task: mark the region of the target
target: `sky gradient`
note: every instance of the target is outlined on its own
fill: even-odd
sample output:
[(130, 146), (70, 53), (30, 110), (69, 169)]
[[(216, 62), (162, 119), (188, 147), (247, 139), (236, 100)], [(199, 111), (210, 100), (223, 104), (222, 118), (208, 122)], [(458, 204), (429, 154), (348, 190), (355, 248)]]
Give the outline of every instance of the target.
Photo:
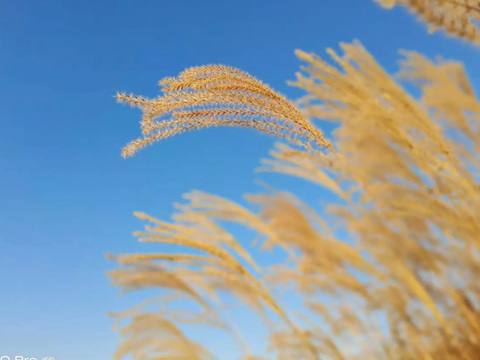
[[(121, 147), (139, 135), (140, 111), (116, 103), (113, 96), (118, 90), (154, 97), (158, 92), (157, 81), (166, 76), (174, 76), (186, 67), (212, 63), (224, 63), (247, 71), (290, 98), (298, 97), (303, 93), (286, 85), (286, 80), (293, 80), (300, 63), (292, 52), (297, 48), (323, 55), (326, 47), (338, 48), (338, 42), (359, 39), (389, 72), (397, 71), (398, 49), (418, 50), (426, 55), (463, 60), (473, 83), (478, 86), (480, 75), (480, 53), (467, 44), (437, 34), (429, 36), (424, 27), (403, 9), (386, 11), (370, 0), (311, 0), (299, 1), (263, 0), (91, 1), (8, 1), (0, 1), (0, 245), (0, 355), (52, 356), (59, 360), (104, 360), (110, 358), (117, 341), (108, 312), (124, 309), (133, 301), (118, 297), (118, 289), (110, 287), (105, 272), (114, 267), (105, 257), (106, 253), (142, 252), (146, 249), (130, 234), (144, 225), (131, 214), (140, 210), (162, 219), (169, 219), (173, 202), (181, 200), (181, 194), (193, 189), (211, 192), (239, 201), (244, 193), (260, 190), (254, 181), (259, 179), (276, 187), (293, 190), (301, 196), (317, 189), (280, 176), (253, 173), (262, 157), (266, 156), (275, 139), (246, 129), (208, 129), (172, 138), (148, 148), (126, 161), (120, 157)], [(322, 201), (322, 192), (315, 197)]]

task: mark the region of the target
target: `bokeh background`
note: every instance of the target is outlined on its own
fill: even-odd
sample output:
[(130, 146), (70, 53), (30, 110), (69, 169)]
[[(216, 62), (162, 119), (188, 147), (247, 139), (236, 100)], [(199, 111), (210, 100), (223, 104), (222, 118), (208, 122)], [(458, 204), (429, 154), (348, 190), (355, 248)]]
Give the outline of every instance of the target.
[(242, 194), (259, 190), (255, 178), (278, 188), (295, 188), (295, 194), (323, 199), (327, 194), (318, 193), (318, 189), (278, 175), (255, 174), (260, 158), (266, 156), (275, 139), (244, 129), (208, 129), (169, 139), (127, 160), (120, 158), (120, 148), (139, 134), (140, 111), (117, 104), (113, 96), (119, 90), (155, 97), (158, 92), (157, 80), (175, 75), (186, 67), (212, 63), (222, 63), (246, 70), (292, 99), (302, 95), (301, 91), (288, 86), (285, 80), (293, 80), (300, 63), (292, 52), (296, 48), (324, 55), (327, 47), (338, 48), (338, 42), (359, 39), (390, 73), (397, 70), (398, 48), (419, 51), (431, 57), (438, 55), (448, 59), (463, 59), (474, 85), (480, 78), (480, 55), (470, 45), (445, 39), (441, 34), (429, 36), (423, 26), (402, 9), (386, 12), (371, 0), (307, 0), (303, 1), (259, 0), (94, 1), (2, 0), (0, 8), (0, 355), (52, 356), (59, 360), (102, 360), (110, 358), (115, 349), (117, 337), (107, 312), (121, 310), (137, 301), (139, 297), (118, 297), (118, 289), (110, 287), (105, 272), (115, 266), (104, 257), (107, 252), (120, 253), (145, 252), (145, 245), (137, 243), (131, 233), (144, 225), (131, 214), (138, 209), (163, 219), (169, 219), (173, 202), (181, 200), (181, 194), (194, 188), (241, 201)]

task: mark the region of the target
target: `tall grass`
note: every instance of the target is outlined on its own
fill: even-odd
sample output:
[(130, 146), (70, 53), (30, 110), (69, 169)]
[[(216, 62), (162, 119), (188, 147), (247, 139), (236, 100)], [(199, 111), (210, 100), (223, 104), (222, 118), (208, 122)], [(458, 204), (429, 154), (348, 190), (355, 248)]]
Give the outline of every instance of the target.
[[(122, 341), (114, 357), (118, 359), (128, 355), (137, 360), (174, 360), (215, 359), (215, 355), (184, 333), (185, 325), (219, 328), (239, 343), (238, 358), (253, 360), (265, 358), (251, 352), (234, 317), (228, 316), (232, 305), (242, 305), (253, 311), (269, 336), (270, 358), (299, 360), (304, 359), (474, 360), (480, 358), (480, 210), (479, 157), (480, 105), (461, 63), (449, 61), (432, 61), (415, 52), (404, 52), (397, 78), (390, 77), (360, 43), (341, 44), (342, 54), (327, 50), (335, 65), (313, 54), (296, 51), (304, 65), (292, 85), (305, 90), (306, 96), (294, 104), (250, 75), (231, 67), (212, 65), (188, 69), (175, 78), (162, 79), (163, 95), (153, 100), (119, 93), (118, 99), (143, 109), (142, 137), (126, 146), (123, 153), (126, 157), (152, 142), (189, 130), (215, 126), (244, 126), (283, 138), (262, 162), (263, 169), (304, 179), (336, 195), (337, 200), (326, 207), (330, 222), (291, 193), (280, 191), (245, 196), (246, 206), (198, 190), (188, 193), (170, 223), (139, 213), (135, 215), (149, 223), (143, 231), (136, 233), (140, 241), (158, 243), (159, 253), (110, 256), (122, 266), (109, 274), (114, 283), (127, 291), (148, 288), (161, 289), (159, 296), (117, 316), (128, 323), (121, 329)], [(385, 6), (397, 3), (425, 10), (434, 5), (434, 12), (452, 11), (453, 16), (476, 16), (477, 1), (398, 1), (381, 1)], [(231, 223), (245, 227), (258, 234), (257, 248), (261, 251), (274, 250), (283, 254), (279, 263), (265, 268), (229, 229)], [(316, 118), (340, 124), (328, 140), (315, 125)], [(290, 293), (302, 297), (302, 310), (288, 308), (282, 299)], [(403, 80), (417, 87), (422, 95), (416, 100), (401, 86)], [(178, 245), (178, 253), (162, 253), (162, 244)], [(458, 29), (453, 33), (475, 41), (470, 32), (460, 33)], [(468, 15), (454, 9), (457, 5), (470, 8)], [(347, 240), (340, 233), (348, 232)]]

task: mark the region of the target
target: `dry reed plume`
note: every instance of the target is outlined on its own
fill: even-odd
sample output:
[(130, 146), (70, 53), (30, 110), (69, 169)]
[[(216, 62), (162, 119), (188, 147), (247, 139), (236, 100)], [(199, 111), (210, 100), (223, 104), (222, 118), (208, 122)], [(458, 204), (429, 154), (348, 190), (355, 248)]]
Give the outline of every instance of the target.
[(141, 124), (143, 138), (133, 141), (124, 148), (122, 153), (124, 157), (131, 156), (138, 150), (156, 141), (190, 130), (216, 126), (238, 126), (251, 128), (274, 135), (282, 137), (300, 144), (312, 144), (320, 147), (326, 144), (322, 134), (306, 120), (290, 102), (267, 86), (251, 76), (237, 69), (222, 65), (208, 65), (188, 69), (179, 74), (178, 78), (167, 78), (160, 81), (164, 95), (152, 100), (137, 96), (120, 93), (116, 96), (117, 100), (141, 108), (144, 113)]
[(480, 14), (480, 0), (375, 0), (387, 8), (391, 8), (398, 4), (407, 7), (424, 21), (428, 24), (430, 33), (442, 28), (449, 34), (480, 45), (480, 32), (479, 28)]
[[(118, 315), (119, 321), (131, 321), (121, 329), (123, 340), (114, 358), (130, 355), (136, 360), (174, 360), (216, 359), (213, 349), (205, 349), (189, 335), (192, 326), (217, 328), (230, 336), (239, 346), (238, 358), (252, 360), (270, 359), (289, 360), (316, 359), (349, 360), (359, 359), (398, 360), (477, 360), (480, 355), (480, 212), (479, 159), (480, 105), (461, 63), (446, 61), (433, 62), (417, 53), (404, 52), (398, 78), (417, 86), (422, 96), (415, 100), (392, 78), (358, 42), (341, 45), (343, 56), (329, 49), (334, 65), (315, 55), (297, 51), (297, 56), (306, 63), (293, 85), (305, 90), (307, 95), (294, 106), (264, 84), (236, 69), (216, 65), (189, 69), (178, 77), (161, 81), (165, 95), (155, 100), (119, 94), (118, 99), (143, 108), (142, 128), (145, 137), (128, 145), (123, 154), (128, 156), (149, 143), (184, 131), (218, 125), (248, 126), (278, 136), (290, 143), (279, 143), (261, 168), (305, 179), (335, 194), (339, 200), (327, 206), (323, 215), (291, 193), (277, 191), (247, 196), (245, 206), (214, 195), (194, 190), (185, 196), (185, 203), (179, 204), (171, 222), (161, 221), (139, 212), (135, 215), (149, 223), (137, 236), (144, 242), (175, 245), (182, 249), (175, 253), (129, 254), (111, 257), (123, 267), (110, 272), (113, 283), (128, 291), (147, 288), (163, 290), (159, 296)], [(269, 355), (253, 353), (241, 335), (245, 330), (230, 316), (233, 305), (252, 310), (269, 335)], [(230, 224), (240, 225), (256, 233), (256, 250), (250, 251), (232, 233)], [(313, 125), (316, 118), (338, 123), (330, 144)], [(266, 250), (277, 251), (279, 262), (265, 267), (256, 253)], [(295, 309), (285, 305), (300, 296), (303, 306)], [(169, 115), (171, 120), (154, 120)]]

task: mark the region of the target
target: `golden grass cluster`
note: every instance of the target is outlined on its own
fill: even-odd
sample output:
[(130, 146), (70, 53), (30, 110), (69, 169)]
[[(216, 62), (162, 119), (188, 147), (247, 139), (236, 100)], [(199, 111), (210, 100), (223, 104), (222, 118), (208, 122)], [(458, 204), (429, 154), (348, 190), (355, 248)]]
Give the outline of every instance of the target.
[(480, 0), (376, 0), (386, 8), (391, 8), (397, 5), (405, 6), (420, 17), (423, 21), (427, 23), (431, 32), (441, 29), (445, 30), (449, 34), (480, 45), (480, 31), (479, 27), (480, 17)]
[(122, 155), (125, 157), (134, 155), (136, 151), (156, 141), (170, 137), (189, 130), (217, 126), (234, 126), (247, 127), (295, 141), (299, 144), (308, 144), (313, 143), (314, 146), (322, 146), (326, 143), (321, 133), (307, 121), (291, 103), (283, 97), (258, 80), (246, 73), (234, 68), (222, 65), (209, 65), (186, 69), (176, 78), (167, 78), (160, 81), (164, 95), (151, 100), (143, 97), (118, 93), (116, 97), (118, 101), (126, 103), (141, 108), (144, 113), (141, 124), (143, 137), (132, 142), (123, 149)]
[[(398, 79), (416, 86), (422, 97), (415, 99), (377, 63), (361, 43), (341, 44), (343, 54), (328, 50), (335, 63), (331, 64), (318, 56), (298, 51), (297, 56), (306, 63), (293, 85), (305, 90), (307, 95), (294, 106), (265, 85), (238, 70), (222, 66), (211, 66), (189, 69), (177, 78), (161, 81), (166, 95), (154, 100), (120, 94), (119, 98), (144, 110), (142, 126), (146, 138), (130, 144), (123, 153), (129, 155), (150, 142), (187, 130), (219, 125), (247, 126), (279, 136), (291, 143), (279, 143), (262, 165), (263, 169), (302, 178), (336, 195), (338, 199), (321, 211), (288, 192), (277, 191), (245, 196), (245, 206), (199, 190), (188, 193), (170, 223), (139, 213), (135, 215), (149, 223), (137, 236), (144, 242), (175, 245), (180, 251), (112, 256), (122, 267), (109, 273), (114, 283), (125, 290), (158, 289), (160, 295), (116, 316), (129, 323), (121, 328), (122, 342), (114, 358), (129, 356), (136, 360), (194, 360), (217, 359), (214, 349), (206, 349), (187, 334), (191, 326), (200, 330), (210, 327), (222, 330), (238, 344), (238, 358), (248, 360), (276, 359), (281, 360), (476, 360), (480, 358), (480, 151), (480, 105), (461, 63), (441, 60), (434, 62), (417, 53), (404, 52)], [(237, 305), (252, 310), (268, 335), (269, 355), (254, 353), (241, 335), (245, 332), (230, 313)], [(244, 239), (236, 239), (231, 224), (243, 226), (256, 234), (254, 252), (246, 248)], [(313, 125), (318, 118), (338, 123), (329, 143)], [(263, 267), (257, 253), (274, 249), (279, 263)], [(292, 297), (301, 297), (303, 307), (289, 308)], [(153, 120), (164, 115), (172, 116), (172, 120)]]

